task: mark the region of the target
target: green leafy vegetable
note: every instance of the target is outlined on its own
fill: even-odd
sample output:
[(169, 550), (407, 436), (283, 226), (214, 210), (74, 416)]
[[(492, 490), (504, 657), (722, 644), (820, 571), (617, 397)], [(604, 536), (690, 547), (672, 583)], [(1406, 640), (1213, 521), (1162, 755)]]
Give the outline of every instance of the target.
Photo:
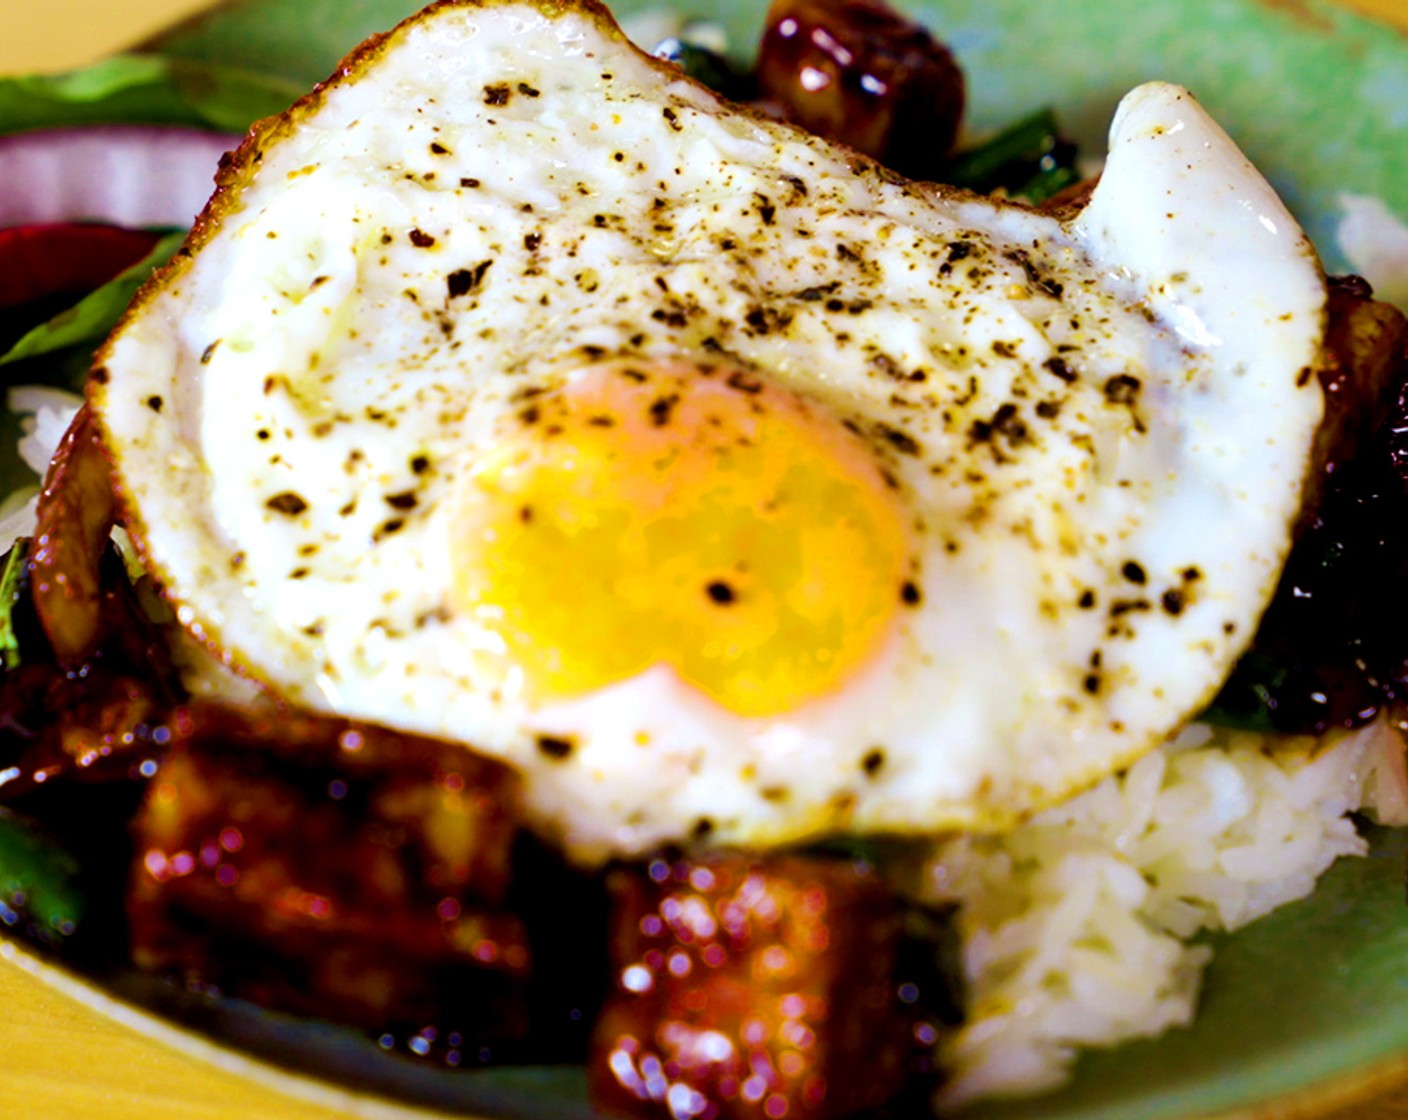
[(224, 3), (159, 35), (144, 47), (168, 56), (241, 67), (261, 73), (276, 74), (305, 87), (328, 76), (351, 47), (373, 33), (384, 32), (425, 5), (422, 0), (281, 0), (241, 0), (237, 3)]
[(952, 184), (985, 193), (1000, 189), (1034, 204), (1040, 204), (1080, 179), (1075, 163), (1076, 150), (1073, 144), (1063, 138), (1054, 113), (1046, 108), (1018, 121), (982, 144), (960, 155), (950, 166), (944, 178)]
[(27, 332), (0, 359), (0, 365), (54, 353), (101, 338), (114, 326), (139, 288), (157, 267), (167, 262), (184, 241), (185, 232), (174, 232), (163, 237), (148, 256), (78, 302)]
[(0, 809), (0, 921), (9, 926), (27, 924), (31, 933), (50, 942), (62, 941), (74, 932), (83, 913), (84, 898), (76, 883), (80, 867), (71, 854), (41, 834), (29, 822)]
[(20, 540), (5, 554), (3, 571), (0, 571), (0, 665), (7, 671), (16, 668), (21, 660), (20, 645), (13, 622), (12, 611), (18, 597), (28, 553), (28, 541)]
[(62, 126), (125, 123), (184, 125), (227, 131), (244, 131), (254, 120), (282, 111), (304, 91), (302, 87), (278, 77), (201, 62), (150, 56), (120, 55), (82, 69), (58, 75), (32, 75), (0, 78), (0, 134)]
[(683, 38), (669, 38), (656, 45), (653, 50), (655, 56), (674, 63), (687, 75), (726, 97), (741, 101), (754, 96), (756, 84), (750, 75), (742, 70), (724, 55)]
[(1230, 678), (1212, 702), (1198, 718), (1202, 721), (1231, 728), (1266, 733), (1276, 730), (1273, 714), (1276, 708), (1276, 695), (1287, 686), (1288, 669), (1253, 649), (1242, 656)]

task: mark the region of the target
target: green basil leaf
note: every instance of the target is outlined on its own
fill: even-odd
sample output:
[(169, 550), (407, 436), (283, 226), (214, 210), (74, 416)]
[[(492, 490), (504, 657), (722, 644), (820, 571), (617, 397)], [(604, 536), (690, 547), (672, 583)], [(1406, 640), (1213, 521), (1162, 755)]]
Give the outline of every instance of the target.
[(0, 78), (0, 134), (43, 128), (118, 123), (169, 124), (242, 132), (255, 120), (282, 111), (303, 92), (302, 86), (253, 70), (247, 71), (209, 63), (151, 56), (118, 55), (82, 69), (55, 75), (28, 75)]
[(81, 300), (23, 335), (9, 351), (0, 356), (0, 365), (49, 354), (101, 338), (115, 325), (140, 287), (157, 268), (168, 261), (184, 241), (185, 231), (167, 234), (145, 258)]
[(0, 665), (7, 671), (18, 667), (21, 661), (20, 645), (13, 623), (12, 610), (19, 594), (19, 588), (28, 556), (28, 541), (22, 538), (5, 554), (3, 570), (0, 574)]
[(61, 941), (74, 932), (83, 914), (84, 898), (76, 883), (80, 868), (71, 854), (33, 828), (24, 819), (0, 809), (0, 921), (7, 925), (27, 924), (33, 934), (49, 942)]

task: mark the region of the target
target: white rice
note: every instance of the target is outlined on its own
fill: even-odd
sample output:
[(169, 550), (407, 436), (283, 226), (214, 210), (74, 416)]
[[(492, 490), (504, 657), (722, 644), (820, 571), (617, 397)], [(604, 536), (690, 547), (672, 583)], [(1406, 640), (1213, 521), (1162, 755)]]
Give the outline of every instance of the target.
[(1342, 217), (1336, 233), (1338, 246), (1353, 270), (1369, 281), (1379, 298), (1408, 311), (1408, 225), (1379, 198), (1346, 192), (1339, 195)]
[(1067, 1079), (1079, 1049), (1150, 1037), (1191, 1021), (1210, 948), (1188, 941), (1203, 930), (1233, 930), (1313, 890), (1317, 878), (1340, 855), (1362, 855), (1367, 847), (1346, 814), (1367, 806), (1396, 823), (1403, 816), (1402, 777), (1394, 774), (1393, 732), (1376, 723), (1327, 744), (1193, 726), (1172, 744), (1065, 804), (1045, 811), (1005, 837), (961, 837), (938, 846), (926, 868), (924, 896), (931, 903), (956, 903), (966, 997), (966, 1024), (939, 1044), (948, 1079), (937, 1103), (948, 1110), (984, 1097), (1022, 1096), (1055, 1088)]
[[(82, 398), (70, 392), (41, 386), (23, 386), (10, 389), (6, 403), (11, 412), (19, 414), (22, 436), (18, 445), (19, 458), (41, 479), (63, 435), (82, 403)], [(0, 554), (8, 551), (19, 538), (31, 535), (34, 530), (38, 486), (34, 485), (21, 488), (7, 495), (0, 504)]]

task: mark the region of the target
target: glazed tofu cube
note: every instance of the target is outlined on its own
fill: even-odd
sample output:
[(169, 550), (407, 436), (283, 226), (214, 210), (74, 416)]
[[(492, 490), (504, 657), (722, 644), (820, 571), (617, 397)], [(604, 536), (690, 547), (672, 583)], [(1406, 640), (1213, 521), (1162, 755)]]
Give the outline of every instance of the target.
[(272, 1007), (344, 1022), (377, 1031), (450, 1022), (459, 1032), (476, 1039), (513, 1038), (527, 1029), (520, 991), (530, 968), (528, 942), (521, 920), (504, 909), (517, 824), (517, 778), (507, 768), (459, 747), (343, 721), (284, 714), (259, 717), (205, 705), (187, 710), (171, 723), (174, 739), (134, 823), (135, 856), (127, 906), (136, 963)]
[(616, 870), (609, 881), (615, 906), (612, 944), (615, 987), (597, 1024), (589, 1076), (597, 1106), (617, 1114), (678, 1120), (832, 1118), (883, 1105), (903, 1087), (912, 1031), (897, 994), (896, 968), (902, 917), (897, 902), (872, 872), (850, 862), (792, 856), (766, 858), (725, 855), (698, 860), (656, 861), (645, 868)]

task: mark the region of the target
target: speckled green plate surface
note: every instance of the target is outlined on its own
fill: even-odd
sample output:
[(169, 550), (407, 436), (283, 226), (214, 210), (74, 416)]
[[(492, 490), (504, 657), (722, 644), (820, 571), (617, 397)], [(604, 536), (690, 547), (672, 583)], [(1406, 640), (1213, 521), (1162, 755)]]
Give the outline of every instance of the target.
[[(982, 131), (1049, 104), (1089, 153), (1097, 154), (1111, 110), (1125, 89), (1149, 77), (1174, 80), (1192, 88), (1279, 188), (1319, 245), (1332, 272), (1349, 267), (1338, 241), (1346, 194), (1378, 199), (1401, 220), (1408, 220), (1408, 40), (1391, 30), (1310, 0), (1090, 0), (1074, 5), (1028, 0), (948, 0), (912, 7), (957, 50), (970, 78), (970, 127)], [(1227, 1114), (1357, 1082), (1408, 1058), (1408, 910), (1404, 895), (1405, 837), (1375, 831), (1371, 855), (1333, 868), (1315, 895), (1221, 942), (1207, 976), (1203, 1009), (1194, 1028), (1082, 1059), (1075, 1082), (1063, 1092), (1019, 1104), (982, 1106), (964, 1114), (982, 1120), (1156, 1120)], [(237, 1006), (196, 1013), (178, 1003), (157, 1010), (246, 1050), (340, 1084), (432, 1109), (542, 1118), (587, 1116), (579, 1070), (521, 1070), (489, 1075), (440, 1073), (405, 1065), (342, 1032)], [(411, 12), (415, 0), (234, 0), (217, 13), (164, 35), (155, 49), (281, 74), (308, 83), (324, 77), (357, 39)], [(762, 0), (701, 1), (687, 13), (720, 20), (745, 55), (762, 20)], [(656, 3), (622, 0), (617, 11), (626, 17)], [(150, 1004), (150, 995), (133, 990), (125, 995)]]

